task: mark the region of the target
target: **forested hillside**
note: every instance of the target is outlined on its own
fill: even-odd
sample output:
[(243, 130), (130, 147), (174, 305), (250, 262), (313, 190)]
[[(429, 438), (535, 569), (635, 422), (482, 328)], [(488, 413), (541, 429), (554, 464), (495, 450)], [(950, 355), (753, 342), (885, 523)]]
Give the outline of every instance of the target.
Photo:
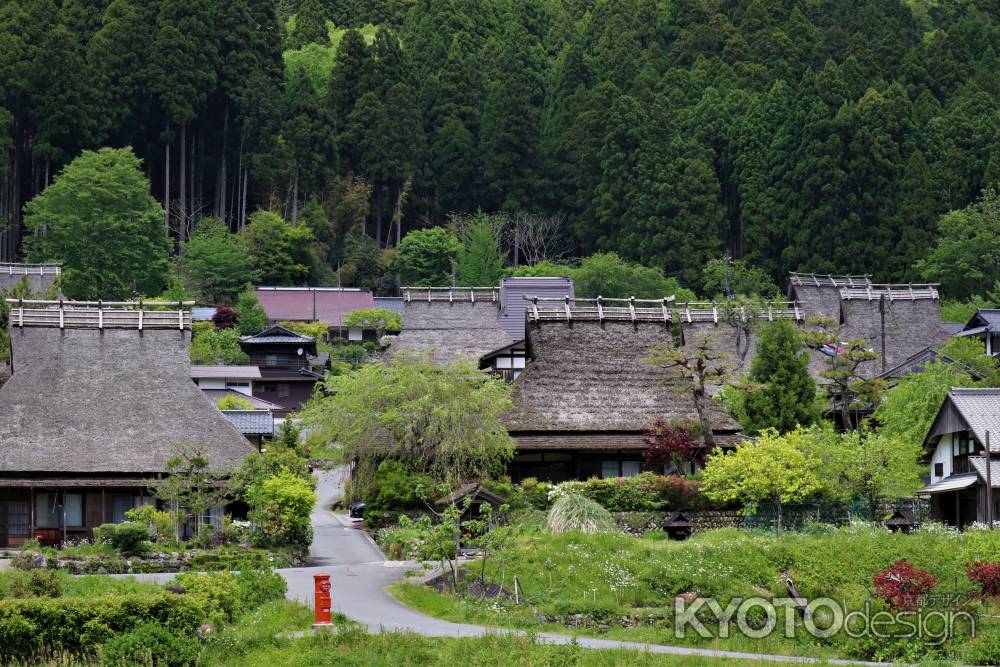
[(294, 226), (310, 211), (330, 221), (322, 259), (334, 268), (393, 246), (410, 229), (444, 223), (451, 212), (528, 210), (563, 216), (574, 255), (611, 250), (696, 285), (705, 262), (729, 252), (779, 278), (788, 270), (875, 272), (881, 279), (912, 280), (921, 277), (914, 264), (930, 252), (942, 213), (969, 205), (1000, 173), (1000, 0), (378, 0), (3, 0), (0, 10), (0, 133), (2, 169), (0, 260), (21, 256), (22, 207), (84, 148), (132, 145), (164, 209), (178, 248), (203, 216), (221, 217), (238, 233), (257, 209), (273, 210)]

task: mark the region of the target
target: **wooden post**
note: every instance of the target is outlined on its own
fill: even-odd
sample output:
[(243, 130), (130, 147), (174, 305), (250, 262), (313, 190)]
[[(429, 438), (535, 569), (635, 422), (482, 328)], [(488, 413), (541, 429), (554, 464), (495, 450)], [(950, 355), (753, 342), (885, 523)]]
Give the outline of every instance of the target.
[(991, 466), (992, 462), (990, 440), (990, 433), (986, 430), (985, 439), (986, 469), (986, 518), (988, 529), (993, 530), (993, 502), (992, 483)]

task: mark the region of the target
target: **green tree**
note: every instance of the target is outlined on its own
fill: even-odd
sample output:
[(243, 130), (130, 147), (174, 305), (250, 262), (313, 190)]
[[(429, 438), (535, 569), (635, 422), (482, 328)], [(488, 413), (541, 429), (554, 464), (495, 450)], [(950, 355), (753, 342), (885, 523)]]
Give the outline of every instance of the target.
[(784, 504), (804, 501), (823, 487), (817, 474), (818, 461), (807, 456), (786, 438), (770, 429), (760, 434), (756, 439), (739, 443), (733, 451), (726, 453), (717, 449), (704, 467), (702, 492), (711, 499), (726, 502), (751, 502), (770, 501), (775, 503), (778, 511), (776, 530), (781, 530)]
[(778, 296), (779, 290), (770, 277), (764, 270), (752, 265), (741, 259), (733, 260), (727, 257), (709, 260), (702, 271), (703, 294), (717, 296), (723, 295), (728, 296), (734, 295), (757, 296), (772, 298)]
[(625, 298), (632, 296), (639, 298), (660, 298), (675, 296), (677, 302), (696, 301), (696, 295), (689, 290), (681, 288), (675, 278), (666, 278), (660, 269), (648, 267), (626, 261), (615, 253), (597, 253), (582, 260), (579, 267), (573, 270), (571, 276), (574, 280), (576, 296), (591, 297)]
[(224, 479), (220, 473), (212, 469), (212, 463), (202, 447), (191, 445), (184, 445), (177, 448), (177, 453), (166, 462), (167, 475), (158, 481), (155, 490), (156, 497), (168, 505), (175, 516), (176, 540), (180, 540), (180, 528), (188, 517), (194, 522), (196, 535), (200, 535), (203, 523), (209, 509), (224, 505), (226, 492), (225, 485), (219, 483)]
[(500, 245), (503, 232), (503, 220), (480, 212), (468, 219), (454, 218), (453, 223), (457, 224), (459, 231), (458, 237), (461, 245), (456, 267), (456, 281), (459, 286), (488, 286), (497, 285), (504, 274), (503, 261), (500, 251)]
[(803, 332), (803, 340), (808, 348), (821, 352), (827, 368), (819, 372), (820, 377), (828, 380), (824, 386), (833, 408), (840, 415), (842, 428), (850, 430), (859, 426), (852, 417), (852, 410), (863, 409), (877, 405), (886, 386), (882, 379), (868, 376), (862, 366), (879, 358), (863, 339), (840, 340), (837, 330), (829, 318), (812, 317), (807, 321), (814, 327)]
[(85, 151), (64, 168), (49, 187), (27, 204), (25, 222), (32, 235), (27, 242), (31, 261), (60, 263), (63, 267), (62, 288), (67, 296), (77, 299), (123, 299), (134, 293), (159, 294), (166, 284), (169, 273), (169, 246), (162, 229), (163, 211), (150, 194), (148, 181), (141, 170), (141, 164), (130, 148), (115, 149), (103, 148), (98, 151)]
[(279, 473), (254, 484), (247, 490), (246, 497), (251, 507), (249, 516), (259, 527), (258, 533), (255, 537), (261, 545), (292, 546), (301, 550), (307, 550), (312, 541), (313, 532), (310, 517), (317, 498), (313, 485), (287, 469), (282, 469)]
[(300, 5), (295, 17), (294, 29), (291, 36), (291, 42), (295, 48), (302, 48), (305, 44), (316, 43), (325, 46), (329, 44), (329, 36), (323, 4), (320, 0), (303, 0)]
[(245, 248), (237, 235), (230, 233), (224, 222), (215, 218), (205, 218), (199, 222), (190, 240), (184, 245), (183, 252), (178, 262), (179, 272), (186, 285), (208, 303), (217, 303), (234, 295), (246, 284), (255, 282), (257, 275)]
[(238, 316), (237, 329), (241, 335), (250, 335), (258, 333), (266, 327), (268, 320), (266, 313), (260, 305), (257, 295), (251, 286), (247, 286), (237, 297), (234, 308)]
[(399, 273), (401, 284), (411, 286), (444, 286), (452, 284), (451, 276), (456, 261), (463, 249), (461, 243), (446, 229), (439, 227), (410, 231), (398, 245), (395, 268)]
[(950, 212), (942, 216), (938, 223), (939, 239), (927, 258), (918, 263), (918, 269), (926, 279), (940, 282), (942, 291), (952, 298), (965, 299), (980, 293), (984, 285), (992, 285), (1000, 281), (1000, 192), (991, 188), (984, 191), (979, 200), (964, 209)]
[(305, 284), (309, 276), (309, 268), (312, 264), (311, 251), (312, 235), (308, 228), (289, 225), (278, 214), (268, 211), (258, 211), (250, 216), (250, 224), (247, 228), (244, 240), (250, 258), (262, 284), (283, 286)]
[(749, 435), (770, 428), (782, 434), (799, 426), (808, 426), (820, 419), (820, 411), (817, 403), (816, 384), (808, 368), (809, 358), (797, 327), (789, 320), (779, 320), (771, 322), (761, 322), (758, 327), (757, 351), (751, 365), (748, 387), (744, 389), (742, 404), (746, 420), (744, 427)]
[(315, 397), (302, 411), (303, 424), (315, 433), (312, 437), (338, 445), (343, 461), (356, 461), (355, 483), (364, 488), (369, 484), (380, 462), (387, 457), (397, 458), (412, 471), (429, 474), (438, 480), (464, 480), (501, 475), (514, 450), (513, 441), (498, 419), (511, 407), (511, 386), (503, 381), (483, 376), (473, 362), (459, 361), (444, 365), (402, 352), (394, 355), (391, 364), (367, 364), (345, 375), (330, 377), (324, 382), (328, 393)]
[(398, 313), (383, 308), (352, 310), (344, 320), (344, 327), (361, 327), (375, 330), (377, 339), (381, 339), (387, 331), (400, 331), (402, 327), (402, 318)]
[(240, 333), (238, 329), (232, 328), (219, 330), (210, 322), (197, 322), (194, 326), (190, 353), (191, 363), (197, 365), (224, 365), (249, 363), (249, 358), (242, 350), (239, 345), (239, 339)]

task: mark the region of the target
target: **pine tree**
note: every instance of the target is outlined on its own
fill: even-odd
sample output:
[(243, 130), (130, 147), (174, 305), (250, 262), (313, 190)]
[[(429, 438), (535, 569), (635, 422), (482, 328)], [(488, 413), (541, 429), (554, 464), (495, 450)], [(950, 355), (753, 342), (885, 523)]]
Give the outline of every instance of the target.
[(298, 11), (295, 16), (295, 26), (291, 38), (292, 44), (297, 48), (301, 48), (306, 45), (315, 43), (325, 46), (329, 45), (329, 36), (323, 4), (320, 0), (302, 0)]
[(786, 319), (759, 324), (757, 346), (750, 373), (750, 386), (742, 400), (746, 421), (744, 427), (749, 435), (758, 433), (768, 428), (774, 428), (780, 433), (788, 432), (799, 426), (807, 426), (818, 421), (820, 416), (816, 396), (816, 384), (808, 369), (808, 353), (804, 351), (800, 335), (796, 327)]

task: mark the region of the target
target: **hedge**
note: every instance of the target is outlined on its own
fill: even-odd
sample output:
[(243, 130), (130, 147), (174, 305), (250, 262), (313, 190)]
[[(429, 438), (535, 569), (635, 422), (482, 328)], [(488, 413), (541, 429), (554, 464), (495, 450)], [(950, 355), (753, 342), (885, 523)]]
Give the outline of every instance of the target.
[(0, 657), (7, 659), (31, 657), (43, 650), (47, 653), (62, 651), (78, 654), (86, 652), (117, 634), (127, 632), (141, 624), (154, 622), (180, 634), (192, 635), (206, 616), (204, 603), (192, 597), (164, 592), (155, 594), (141, 593), (120, 594), (86, 598), (31, 598), (0, 600)]

